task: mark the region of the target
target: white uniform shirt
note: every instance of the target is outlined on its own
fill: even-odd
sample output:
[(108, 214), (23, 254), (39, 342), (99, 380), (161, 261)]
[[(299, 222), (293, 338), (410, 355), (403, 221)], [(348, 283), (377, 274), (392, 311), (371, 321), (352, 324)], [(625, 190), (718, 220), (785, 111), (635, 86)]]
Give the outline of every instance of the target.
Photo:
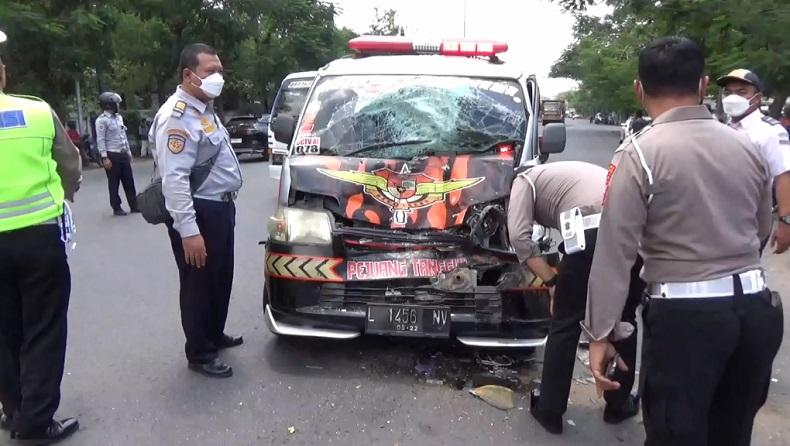
[(729, 124), (735, 129), (748, 134), (750, 138), (758, 147), (760, 153), (766, 160), (773, 178), (785, 172), (790, 171), (790, 140), (787, 132), (779, 121), (764, 115), (758, 110), (756, 110), (745, 117), (738, 122)]
[[(200, 233), (196, 220), (192, 197), (216, 201), (221, 194), (238, 191), (242, 185), (241, 171), (238, 160), (231, 146), (228, 132), (214, 112), (213, 105), (204, 103), (190, 95), (179, 86), (176, 91), (159, 109), (149, 132), (149, 141), (153, 147), (154, 160), (162, 181), (162, 188), (165, 199), (166, 206), (174, 221), (173, 225), (183, 238)], [(199, 187), (193, 191), (190, 177), (194, 167), (207, 164), (212, 157), (216, 157), (208, 175)]]

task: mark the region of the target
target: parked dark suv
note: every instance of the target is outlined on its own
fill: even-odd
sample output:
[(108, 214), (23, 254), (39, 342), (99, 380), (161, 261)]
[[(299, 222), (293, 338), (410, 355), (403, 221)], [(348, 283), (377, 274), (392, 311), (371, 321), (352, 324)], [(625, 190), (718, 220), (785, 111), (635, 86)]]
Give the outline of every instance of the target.
[(267, 138), (268, 132), (268, 115), (264, 115), (264, 117), (260, 118), (253, 116), (239, 116), (231, 118), (226, 122), (226, 127), (230, 135), (231, 144), (237, 155), (255, 155), (262, 156), (265, 161), (269, 159)]

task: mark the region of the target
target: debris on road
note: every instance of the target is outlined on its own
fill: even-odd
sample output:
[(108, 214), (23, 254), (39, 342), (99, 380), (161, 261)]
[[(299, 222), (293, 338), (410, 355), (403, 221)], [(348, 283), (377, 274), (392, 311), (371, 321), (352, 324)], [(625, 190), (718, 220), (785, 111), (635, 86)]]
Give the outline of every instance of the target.
[(585, 367), (589, 367), (590, 364), (589, 359), (589, 350), (577, 349), (577, 358)]
[(576, 425), (576, 424), (572, 419), (568, 419), (567, 422), (569, 425), (575, 427)]
[(475, 388), (469, 391), (470, 393), (496, 408), (503, 410), (513, 409), (515, 407), (514, 400), (514, 393), (510, 388), (496, 385), (487, 385)]
[(459, 390), (464, 388), (468, 379), (470, 358), (458, 355), (450, 351), (446, 352), (441, 350), (425, 350), (418, 355), (417, 362), (414, 367), (417, 376), (423, 378), (427, 384), (436, 384), (441, 385), (445, 383), (449, 383), (455, 388)]
[(288, 428), (288, 432), (289, 434), (293, 434), (297, 431), (296, 430), (294, 426), (289, 426)]

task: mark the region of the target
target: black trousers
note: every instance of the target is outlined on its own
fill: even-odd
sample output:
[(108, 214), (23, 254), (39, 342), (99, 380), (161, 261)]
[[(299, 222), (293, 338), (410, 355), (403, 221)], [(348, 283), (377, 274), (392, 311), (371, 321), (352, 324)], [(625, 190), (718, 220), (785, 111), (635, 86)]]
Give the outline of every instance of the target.
[[(548, 415), (562, 415), (567, 409), (578, 343), (581, 333), (581, 323), (585, 316), (588, 284), (597, 234), (597, 230), (589, 230), (585, 233), (587, 244), (586, 250), (575, 254), (564, 255), (559, 265), (559, 274), (554, 297), (554, 315), (552, 319), (545, 351), (538, 410)], [(604, 396), (609, 408), (616, 411), (626, 403), (634, 383), (637, 350), (636, 309), (641, 302), (645, 285), (638, 276), (643, 263), (638, 259), (631, 271), (631, 281), (628, 298), (622, 316), (622, 320), (631, 323), (636, 329), (631, 337), (615, 343), (616, 349), (629, 368), (627, 372), (617, 370), (614, 377), (622, 386), (616, 391), (606, 392)]]
[(771, 303), (771, 294), (767, 292), (743, 296), (736, 285), (736, 296), (725, 298), (693, 299), (652, 299), (646, 306), (644, 314), (645, 328), (642, 370), (644, 374), (643, 413), (648, 446), (720, 446), (750, 445), (754, 417), (767, 398), (773, 361), (783, 338), (783, 312)]
[(108, 179), (108, 183), (110, 203), (113, 210), (121, 210), (121, 199), (119, 195), (119, 184), (122, 184), (127, 200), (127, 202), (131, 210), (137, 210), (136, 192), (130, 158), (126, 153), (107, 152), (108, 159), (112, 162), (112, 167), (106, 171)]
[(53, 223), (0, 233), (0, 399), (5, 413), (13, 418), (13, 429), (20, 432), (36, 431), (49, 425), (60, 403), (60, 388), (64, 367), (67, 331), (67, 313), (71, 287), (69, 266), (58, 226)]
[(181, 235), (168, 223), (168, 232), (179, 273), (180, 285), (180, 304), (182, 325), (186, 338), (185, 352), (189, 362), (198, 363), (206, 363), (217, 357), (218, 350), (216, 343), (224, 333), (232, 287), (234, 268), (234, 252), (235, 206), (233, 202), (223, 202), (198, 199), (194, 199), (194, 206), (198, 226), (205, 241), (207, 252), (207, 264), (201, 269), (186, 264)]

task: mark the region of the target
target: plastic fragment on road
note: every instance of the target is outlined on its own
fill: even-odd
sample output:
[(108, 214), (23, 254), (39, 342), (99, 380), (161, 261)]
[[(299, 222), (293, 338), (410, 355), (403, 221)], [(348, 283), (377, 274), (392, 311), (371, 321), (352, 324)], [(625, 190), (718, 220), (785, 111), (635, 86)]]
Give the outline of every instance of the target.
[(576, 424), (572, 419), (568, 419), (567, 422), (569, 425), (575, 427), (576, 425)]
[(514, 394), (511, 389), (503, 386), (493, 385), (487, 385), (471, 389), (470, 393), (492, 406), (499, 409), (504, 410), (512, 409), (515, 407), (514, 400)]
[(288, 429), (287, 428), (289, 434), (293, 434), (297, 431), (296, 430), (294, 426), (289, 426)]

